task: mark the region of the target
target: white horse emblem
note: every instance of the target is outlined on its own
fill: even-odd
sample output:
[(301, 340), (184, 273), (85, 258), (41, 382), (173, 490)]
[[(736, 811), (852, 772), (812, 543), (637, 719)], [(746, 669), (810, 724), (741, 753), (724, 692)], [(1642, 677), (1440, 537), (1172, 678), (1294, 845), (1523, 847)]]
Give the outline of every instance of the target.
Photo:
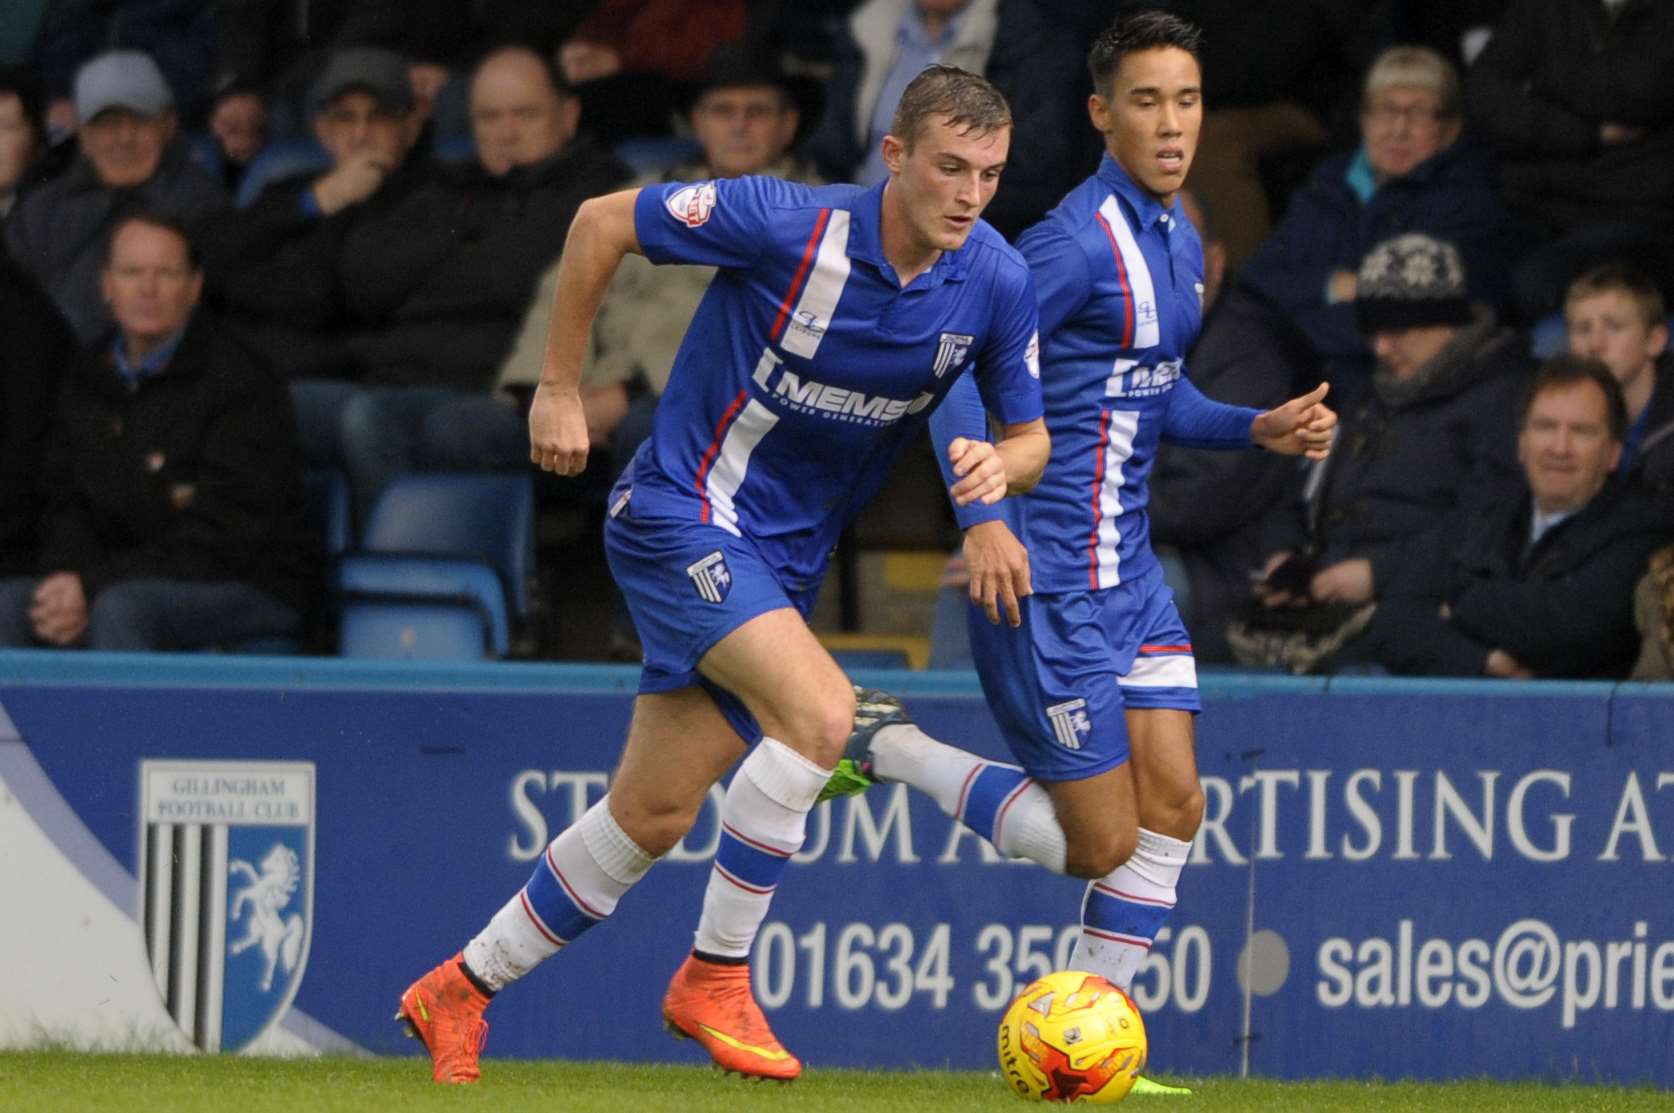
[(243, 875), (249, 882), (232, 897), (229, 918), (237, 922), (247, 905), (250, 912), (246, 935), (229, 945), (229, 954), (237, 955), (259, 944), (265, 963), (259, 990), (271, 992), (276, 969), (282, 959), (286, 975), (295, 970), (299, 958), (305, 932), (303, 917), (295, 912), (283, 918), (281, 913), (290, 903), (301, 881), (302, 873), (298, 855), (283, 843), (275, 843), (262, 860), (260, 873), (246, 861), (234, 858), (229, 864), (229, 875)]

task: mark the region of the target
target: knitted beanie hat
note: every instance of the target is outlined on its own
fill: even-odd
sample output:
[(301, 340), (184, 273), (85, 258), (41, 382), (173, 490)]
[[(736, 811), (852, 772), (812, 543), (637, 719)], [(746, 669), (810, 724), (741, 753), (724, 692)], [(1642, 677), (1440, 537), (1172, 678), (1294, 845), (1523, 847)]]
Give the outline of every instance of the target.
[(1408, 233), (1383, 241), (1368, 251), (1359, 268), (1354, 306), (1358, 328), (1364, 333), (1443, 325), (1462, 325), (1470, 320), (1470, 307), (1466, 291), (1464, 268), (1459, 252), (1450, 244), (1421, 233)]

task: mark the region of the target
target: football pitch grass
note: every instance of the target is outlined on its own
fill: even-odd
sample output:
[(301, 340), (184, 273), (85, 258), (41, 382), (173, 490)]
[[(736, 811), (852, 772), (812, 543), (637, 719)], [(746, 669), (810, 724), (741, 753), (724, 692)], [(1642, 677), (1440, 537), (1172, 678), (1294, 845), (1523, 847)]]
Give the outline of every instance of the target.
[[(519, 1113), (635, 1113), (666, 1110), (672, 1113), (870, 1113), (874, 1111), (1023, 1111), (1034, 1107), (1011, 1095), (997, 1075), (980, 1072), (877, 1072), (812, 1069), (795, 1084), (750, 1083), (699, 1066), (486, 1060), (484, 1082), (472, 1087), (438, 1087), (428, 1080), (428, 1064), (418, 1059), (270, 1059), (49, 1052), (0, 1052), (0, 1110), (55, 1113), (85, 1110), (176, 1113), (348, 1113), (352, 1111), (515, 1110)], [(1223, 1111), (1469, 1111), (1473, 1113), (1558, 1113), (1568, 1111), (1674, 1110), (1674, 1093), (1659, 1090), (1478, 1082), (1440, 1084), (1167, 1079), (1193, 1085), (1193, 1096), (1130, 1098), (1125, 1108), (1153, 1113), (1217, 1113)]]

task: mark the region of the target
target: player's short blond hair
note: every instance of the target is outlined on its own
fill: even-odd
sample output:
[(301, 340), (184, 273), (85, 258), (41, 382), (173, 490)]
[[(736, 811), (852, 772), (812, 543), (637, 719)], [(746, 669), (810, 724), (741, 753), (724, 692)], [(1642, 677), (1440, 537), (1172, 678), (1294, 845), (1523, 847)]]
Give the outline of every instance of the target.
[(909, 152), (932, 117), (944, 117), (947, 124), (960, 130), (961, 134), (972, 134), (979, 137), (1013, 126), (1013, 117), (1004, 96), (986, 78), (954, 66), (932, 64), (919, 73), (901, 94), (890, 128), (890, 134), (901, 140)]

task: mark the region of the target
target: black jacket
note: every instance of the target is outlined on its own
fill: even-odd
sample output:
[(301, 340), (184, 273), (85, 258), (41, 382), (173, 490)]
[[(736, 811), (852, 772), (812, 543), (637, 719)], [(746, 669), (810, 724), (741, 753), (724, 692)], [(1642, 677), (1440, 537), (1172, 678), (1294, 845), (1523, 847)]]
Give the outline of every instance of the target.
[[(1449, 545), (1410, 545), (1357, 649), (1396, 673), (1479, 676), (1489, 650), (1500, 648), (1542, 677), (1623, 677), (1632, 665), (1639, 645), (1632, 614), (1633, 591), (1651, 553), (1674, 535), (1674, 528), (1642, 494), (1611, 487), (1572, 517), (1552, 526), (1531, 551), (1528, 543), (1531, 509), (1529, 496), (1505, 500), (1485, 513), (1459, 516)], [(1441, 604), (1449, 606), (1450, 618), (1442, 618)]]
[(1674, 354), (1666, 351), (1658, 358), (1655, 369), (1656, 383), (1644, 414), (1645, 430), (1634, 456), (1622, 476), (1623, 480), (1644, 490), (1657, 499), (1670, 519), (1674, 522)]
[[(1472, 123), (1502, 156), (1504, 192), (1513, 207), (1559, 231), (1587, 222), (1638, 223), (1665, 230), (1674, 229), (1674, 6), (1659, 0), (1629, 0), (1612, 20), (1599, 0), (1515, 0), (1470, 71), (1465, 93)], [(1610, 146), (1601, 144), (1600, 125), (1609, 122), (1645, 128), (1646, 135), (1636, 141)]]
[(107, 585), (140, 579), (245, 582), (302, 611), (307, 605), (314, 573), (304, 510), (300, 456), (288, 392), (257, 355), (199, 310), (169, 364), (131, 390), (113, 366), (108, 341), (82, 352), (73, 362), (65, 382), (46, 470), (50, 502), (42, 526), (41, 572), (74, 571), (80, 575), (89, 603)]
[(1395, 550), (1410, 538), (1441, 530), (1455, 508), (1489, 502), (1521, 488), (1521, 471), (1516, 460), (1516, 426), (1530, 361), (1520, 336), (1496, 326), (1484, 310), (1408, 386), (1392, 384), (1382, 371), (1356, 400), (1340, 399), (1341, 430), (1329, 459), (1295, 479), (1288, 500), (1267, 531), (1265, 551), (1294, 550), (1312, 555), (1320, 568), (1351, 558), (1368, 558), (1372, 562), (1375, 591), (1388, 579)]
[(433, 177), (434, 164), (416, 148), (369, 198), (326, 217), (305, 211), (304, 198), (319, 176), (311, 173), (270, 186), (251, 207), (217, 215), (206, 222), (197, 239), (205, 266), (209, 299), (227, 324), (246, 334), (285, 377), (343, 377), (354, 368), (347, 338), (366, 326), (350, 311), (340, 277), (345, 243), (355, 229), (392, 211)]
[(456, 169), (417, 189), (392, 210), (360, 223), (346, 238), (340, 273), (350, 309), (375, 330), (349, 342), (369, 384), (444, 386), (467, 391), (487, 391), (513, 339), (542, 273), (560, 253), (572, 219), (583, 201), (625, 184), (631, 172), (611, 152), (581, 135), (552, 159), (494, 178), (475, 163)]
[(0, 577), (25, 574), (33, 568), (44, 494), (41, 484), (41, 468), (51, 430), (58, 391), (74, 342), (68, 326), (51, 302), (9, 257), (0, 249)]

